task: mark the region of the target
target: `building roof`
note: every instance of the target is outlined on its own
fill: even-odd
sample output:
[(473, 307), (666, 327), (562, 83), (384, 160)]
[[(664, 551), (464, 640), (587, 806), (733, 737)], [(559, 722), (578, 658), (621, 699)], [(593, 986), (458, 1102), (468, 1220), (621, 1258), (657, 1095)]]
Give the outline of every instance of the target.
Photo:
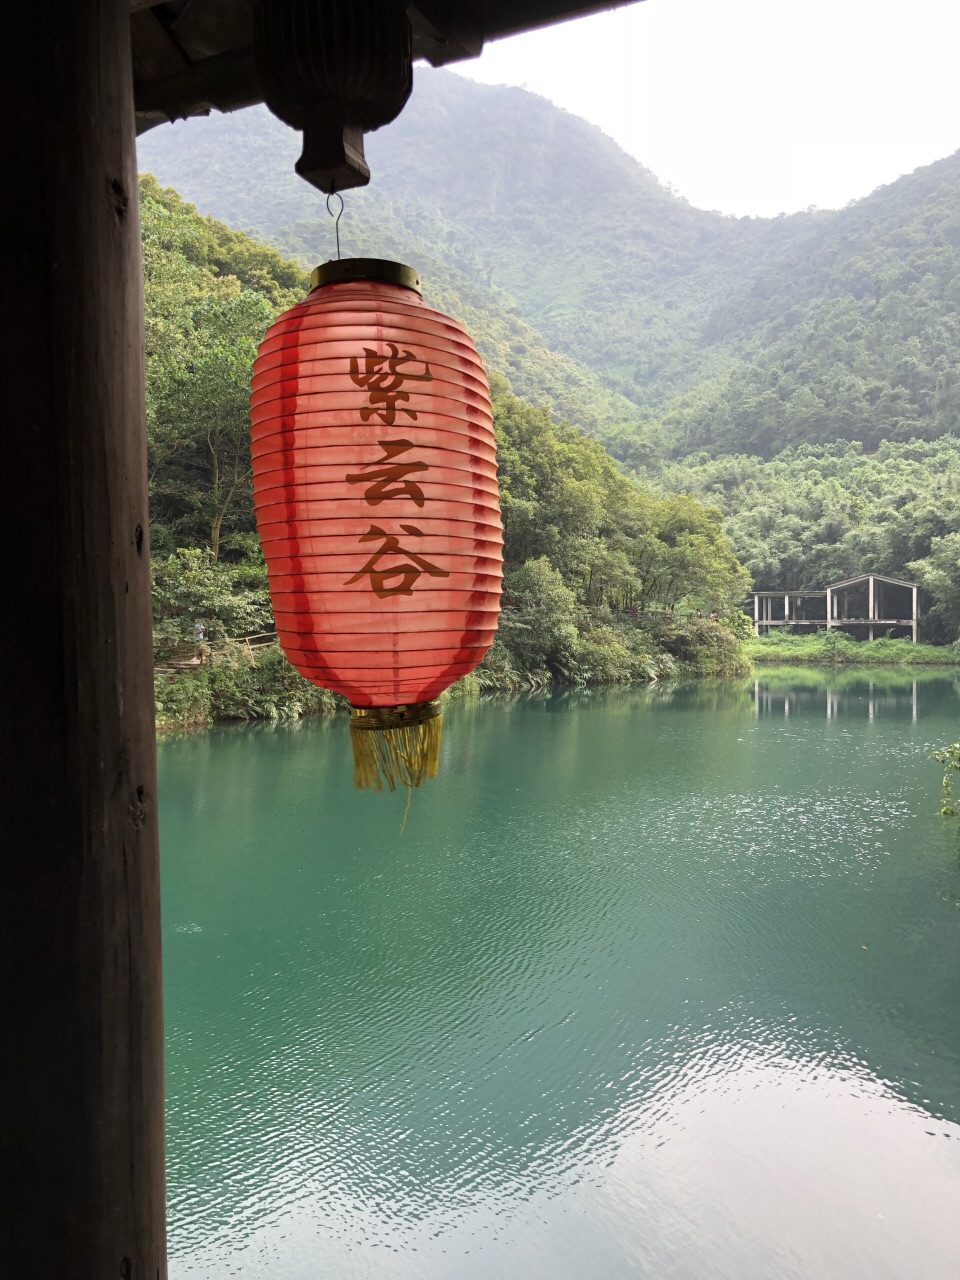
[(828, 590), (833, 591), (846, 588), (867, 582), (870, 578), (893, 585), (913, 589), (917, 584), (874, 573), (870, 573), (846, 580), (830, 584), (821, 589), (795, 591), (785, 590), (755, 590), (749, 593), (754, 596), (780, 598), (787, 596), (794, 598), (824, 596)]
[[(163, 122), (216, 110), (231, 111), (263, 101), (254, 73), (252, 38), (254, 0), (129, 0), (138, 133)], [(515, 0), (420, 0), (406, 6), (412, 29), (414, 57), (436, 66), (480, 55), (484, 42), (622, 6), (613, 0)]]
[(832, 591), (849, 587), (866, 582), (871, 578), (894, 585), (912, 589), (918, 584), (874, 573), (871, 573), (828, 585), (826, 589)]

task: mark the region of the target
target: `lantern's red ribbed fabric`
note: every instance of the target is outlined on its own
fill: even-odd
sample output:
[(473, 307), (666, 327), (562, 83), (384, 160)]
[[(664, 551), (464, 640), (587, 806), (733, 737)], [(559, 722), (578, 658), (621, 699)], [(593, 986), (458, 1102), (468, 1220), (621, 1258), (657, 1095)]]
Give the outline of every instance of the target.
[(427, 307), (415, 289), (365, 280), (322, 285), (269, 327), (254, 364), (251, 411), (255, 508), (279, 640), (289, 660), (308, 680), (343, 694), (356, 708), (391, 707), (429, 701), (476, 666), (492, 642), (497, 623), (502, 572), (502, 536), (489, 389), (481, 362), (466, 331), (455, 321)]

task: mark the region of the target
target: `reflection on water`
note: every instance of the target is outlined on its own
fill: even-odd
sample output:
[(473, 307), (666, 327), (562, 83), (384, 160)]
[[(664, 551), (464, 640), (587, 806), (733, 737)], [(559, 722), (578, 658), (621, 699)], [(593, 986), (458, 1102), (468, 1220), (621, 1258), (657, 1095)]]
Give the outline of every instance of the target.
[(876, 672), (853, 672), (823, 676), (823, 683), (799, 685), (785, 673), (755, 678), (753, 682), (753, 701), (758, 716), (822, 715), (829, 721), (840, 716), (871, 721), (878, 715), (891, 715), (898, 720), (908, 712), (912, 721), (917, 721), (923, 707), (931, 707), (946, 694), (951, 701), (960, 695), (960, 679), (946, 679), (940, 673), (908, 677), (901, 673), (881, 670)]
[(172, 1276), (482, 1278), (841, 1277), (845, 1280), (939, 1280), (956, 1275), (954, 1226), (960, 1195), (960, 866), (955, 833), (936, 816), (939, 773), (927, 752), (957, 735), (958, 692), (951, 677), (828, 679), (796, 671), (743, 682), (494, 701), (447, 712), (441, 777), (416, 797), (402, 838), (403, 798), (353, 793), (345, 725), (335, 720), (192, 735), (162, 744)]

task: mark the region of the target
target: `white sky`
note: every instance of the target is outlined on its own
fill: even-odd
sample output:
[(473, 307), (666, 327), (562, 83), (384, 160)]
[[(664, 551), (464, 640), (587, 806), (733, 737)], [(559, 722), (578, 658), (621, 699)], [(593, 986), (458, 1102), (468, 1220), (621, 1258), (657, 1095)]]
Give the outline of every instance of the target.
[(836, 208), (960, 147), (960, 5), (954, 0), (647, 0), (621, 9), (488, 45), (480, 59), (450, 68), (484, 83), (522, 85), (596, 124), (694, 205), (727, 213), (772, 215), (809, 207)]

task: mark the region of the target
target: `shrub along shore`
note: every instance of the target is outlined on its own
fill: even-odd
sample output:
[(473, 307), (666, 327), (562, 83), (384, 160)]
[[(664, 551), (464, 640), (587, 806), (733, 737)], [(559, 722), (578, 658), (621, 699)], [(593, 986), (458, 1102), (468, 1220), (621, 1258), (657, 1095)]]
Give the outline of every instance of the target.
[(914, 644), (909, 640), (883, 637), (870, 641), (858, 641), (843, 630), (823, 630), (811, 634), (780, 634), (768, 637), (748, 637), (742, 649), (747, 660), (756, 665), (801, 665), (874, 667), (881, 666), (911, 667), (960, 666), (960, 642), (950, 646)]
[[(553, 688), (606, 687), (707, 676), (730, 677), (748, 675), (751, 666), (743, 657), (739, 618), (729, 622), (693, 618), (675, 623), (668, 617), (639, 621), (589, 618), (590, 629), (576, 633), (564, 668), (555, 661), (522, 666), (515, 651), (500, 636), (479, 667), (447, 691), (445, 701), (491, 692), (515, 693)], [(291, 720), (348, 709), (346, 700), (303, 679), (285, 658), (276, 642), (250, 650), (245, 644), (228, 642), (207, 649), (204, 663), (178, 669), (160, 668), (155, 675), (156, 718), (158, 731), (207, 727), (215, 723), (250, 720)], [(504, 630), (509, 630), (512, 619), (507, 617)]]

